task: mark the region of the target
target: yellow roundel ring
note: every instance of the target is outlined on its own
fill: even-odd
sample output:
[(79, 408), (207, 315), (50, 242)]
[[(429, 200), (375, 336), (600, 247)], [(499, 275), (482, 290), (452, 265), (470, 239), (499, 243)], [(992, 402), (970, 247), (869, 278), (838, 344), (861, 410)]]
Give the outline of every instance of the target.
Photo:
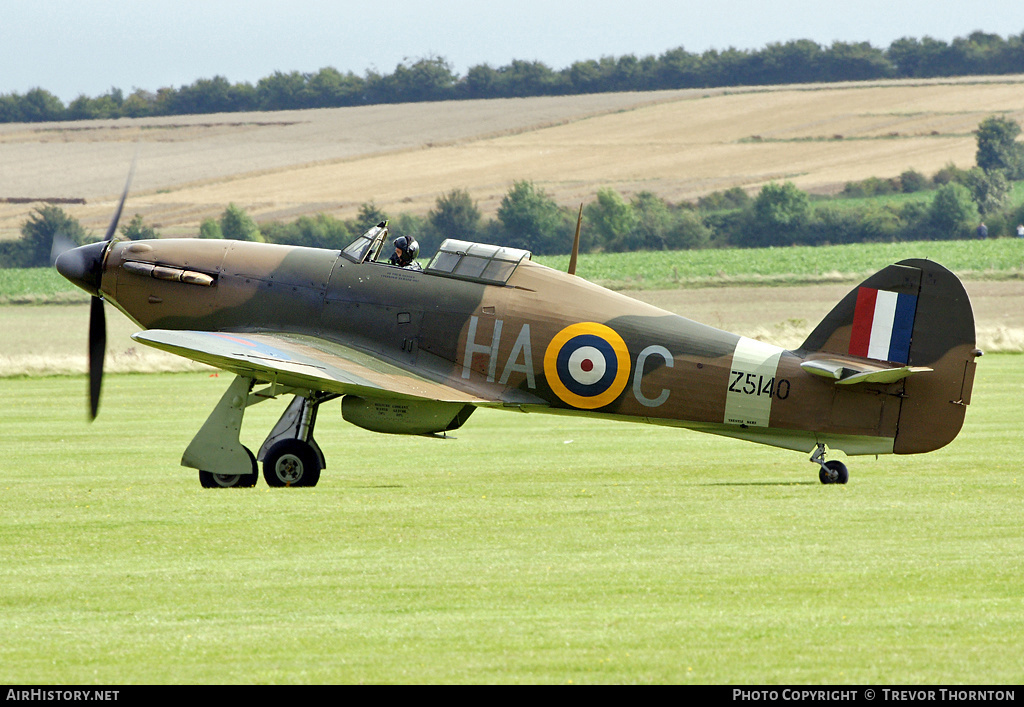
[(612, 403), (626, 387), (631, 369), (630, 356), (625, 342), (615, 331), (604, 325), (592, 322), (583, 322), (566, 327), (556, 334), (548, 345), (544, 357), (544, 371), (547, 382), (559, 399), (573, 407), (583, 409), (596, 409)]

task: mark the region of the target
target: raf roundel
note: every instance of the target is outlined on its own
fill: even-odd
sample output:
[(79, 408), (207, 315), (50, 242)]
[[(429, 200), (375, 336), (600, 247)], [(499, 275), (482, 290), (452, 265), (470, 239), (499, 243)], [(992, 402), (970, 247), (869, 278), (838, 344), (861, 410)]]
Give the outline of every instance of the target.
[(591, 322), (572, 324), (561, 330), (550, 342), (544, 355), (544, 369), (547, 382), (558, 397), (567, 404), (580, 409), (596, 409), (607, 405), (614, 401), (625, 388), (630, 374), (630, 359), (628, 350), (622, 338), (612, 329), (604, 325)]

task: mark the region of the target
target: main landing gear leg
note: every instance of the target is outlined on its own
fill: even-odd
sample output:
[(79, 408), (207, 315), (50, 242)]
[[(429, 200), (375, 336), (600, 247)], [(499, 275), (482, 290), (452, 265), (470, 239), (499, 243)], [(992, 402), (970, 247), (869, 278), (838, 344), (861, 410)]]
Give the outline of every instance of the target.
[(825, 444), (819, 442), (809, 460), (820, 465), (819, 479), (822, 484), (847, 484), (849, 476), (848, 470), (845, 464), (837, 460), (825, 461)]
[(201, 485), (205, 488), (253, 487), (259, 475), (254, 454), (240, 443), (239, 434), (243, 416), (253, 384), (253, 379), (237, 376), (184, 453), (181, 462), (182, 466), (198, 469)]
[(185, 452), (181, 462), (183, 466), (198, 469), (201, 485), (206, 488), (253, 487), (259, 476), (257, 457), (238, 441), (245, 408), (287, 393), (295, 396), (260, 449), (258, 459), (263, 461), (265, 481), (271, 486), (315, 486), (326, 463), (322, 451), (312, 436), (319, 404), (339, 396), (282, 386), (272, 382), (263, 389), (254, 391), (254, 379), (237, 375)]
[(259, 450), (258, 459), (263, 462), (264, 479), (269, 486), (309, 487), (317, 484), (322, 469), (326, 467), (325, 458), (313, 435), (319, 404), (338, 396), (333, 394), (310, 393), (308, 397), (297, 395), (289, 405)]

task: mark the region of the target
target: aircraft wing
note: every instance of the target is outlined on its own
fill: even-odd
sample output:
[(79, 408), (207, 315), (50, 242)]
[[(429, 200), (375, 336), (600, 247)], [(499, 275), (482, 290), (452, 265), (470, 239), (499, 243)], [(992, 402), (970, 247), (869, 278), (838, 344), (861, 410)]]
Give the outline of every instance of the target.
[(352, 347), (315, 337), (280, 333), (237, 333), (175, 330), (146, 330), (131, 336), (140, 343), (241, 375), (288, 386), (341, 394), (352, 394), (381, 398), (429, 400), (481, 405), (517, 404), (513, 401), (485, 395), (473, 394), (417, 374)]

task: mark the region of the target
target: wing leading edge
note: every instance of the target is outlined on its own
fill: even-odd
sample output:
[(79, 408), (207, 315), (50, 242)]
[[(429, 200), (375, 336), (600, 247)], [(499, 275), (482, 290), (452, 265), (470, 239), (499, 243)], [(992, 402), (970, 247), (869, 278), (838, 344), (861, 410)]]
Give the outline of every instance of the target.
[(307, 388), (331, 393), (411, 400), (427, 400), (477, 405), (501, 405), (507, 402), (497, 398), (472, 394), (419, 375), (351, 347), (314, 337), (277, 333), (242, 333), (166, 330), (147, 330), (131, 335), (134, 341), (241, 375), (298, 388)]

